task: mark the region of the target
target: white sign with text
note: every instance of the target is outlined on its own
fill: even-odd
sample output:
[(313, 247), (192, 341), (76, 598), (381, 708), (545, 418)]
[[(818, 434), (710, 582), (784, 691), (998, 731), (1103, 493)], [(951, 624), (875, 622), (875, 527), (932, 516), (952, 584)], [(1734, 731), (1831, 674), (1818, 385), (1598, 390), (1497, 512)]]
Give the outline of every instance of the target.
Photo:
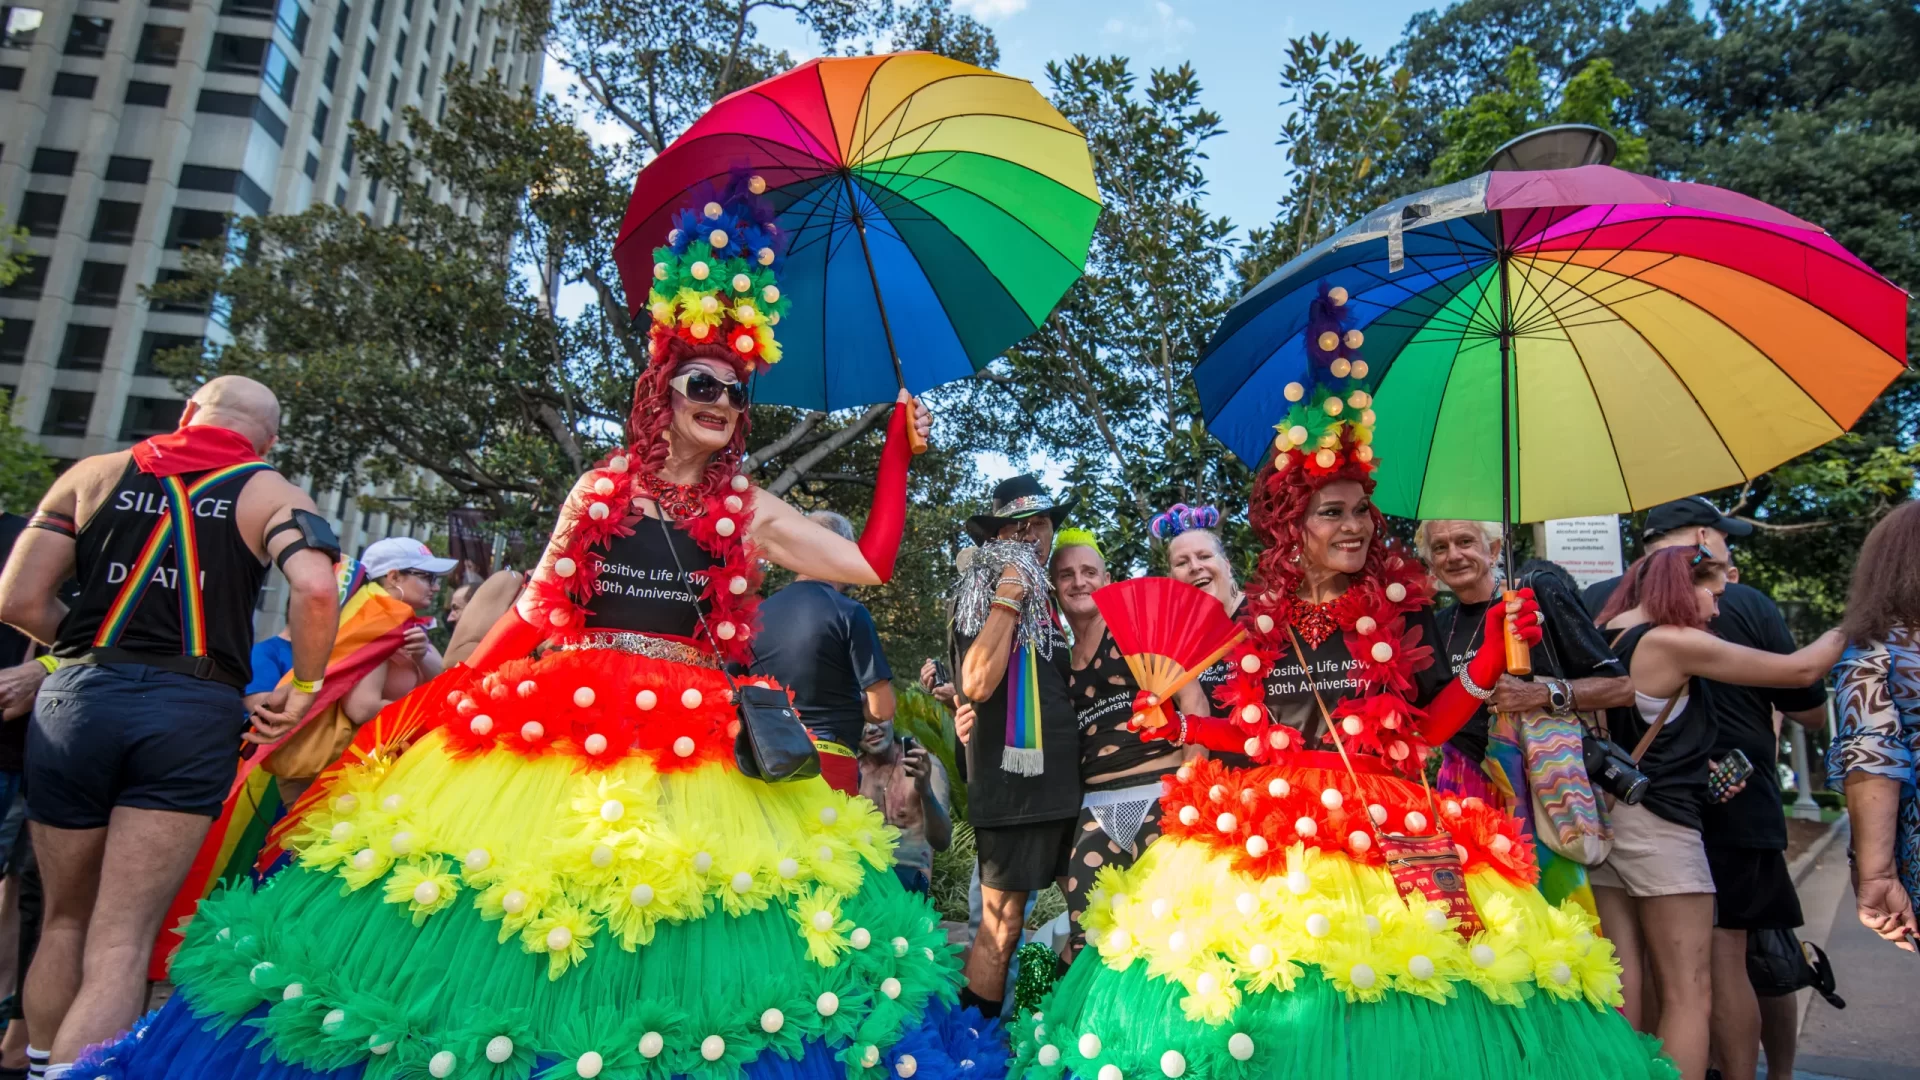
[(1563, 566), (1583, 589), (1597, 582), (1616, 577), (1623, 573), (1624, 565), (1618, 515), (1600, 516), (1550, 520), (1543, 523), (1544, 557)]

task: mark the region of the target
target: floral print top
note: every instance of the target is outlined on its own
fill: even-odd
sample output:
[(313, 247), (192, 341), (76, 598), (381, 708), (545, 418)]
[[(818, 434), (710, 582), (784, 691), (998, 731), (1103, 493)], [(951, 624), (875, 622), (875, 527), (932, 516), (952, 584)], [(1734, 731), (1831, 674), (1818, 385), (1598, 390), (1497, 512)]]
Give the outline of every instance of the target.
[(1836, 667), (1838, 731), (1828, 755), (1829, 784), (1840, 788), (1847, 774), (1859, 770), (1902, 782), (1897, 824), (1895, 860), (1901, 882), (1920, 908), (1920, 781), (1920, 656), (1920, 629), (1902, 626), (1889, 633), (1887, 641), (1849, 647)]

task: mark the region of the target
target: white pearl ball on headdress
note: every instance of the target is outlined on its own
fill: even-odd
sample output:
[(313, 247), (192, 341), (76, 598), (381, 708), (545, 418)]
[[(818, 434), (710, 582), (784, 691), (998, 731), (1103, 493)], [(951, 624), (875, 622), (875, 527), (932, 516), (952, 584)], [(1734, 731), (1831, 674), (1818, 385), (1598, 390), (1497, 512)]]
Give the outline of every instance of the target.
[(669, 245), (677, 246), (681, 241), (684, 236), (683, 230), (676, 228), (669, 231), (667, 239)]
[(1327, 299), (1333, 306), (1343, 306), (1349, 298), (1348, 290), (1343, 287), (1335, 286), (1328, 290)]
[(707, 295), (700, 298), (700, 306), (703, 313), (711, 315), (717, 313), (721, 307), (718, 298), (711, 295)]
[(664, 262), (657, 262), (654, 266), (654, 275), (657, 280), (665, 280), (668, 275), (668, 268)]
[(1317, 344), (1322, 352), (1333, 352), (1339, 347), (1340, 337), (1337, 332), (1329, 330), (1321, 333), (1317, 339)]
[(709, 276), (710, 268), (708, 264), (704, 261), (695, 261), (689, 269), (691, 276), (697, 280), (704, 280)]
[(1388, 600), (1394, 603), (1399, 603), (1405, 601), (1407, 594), (1407, 590), (1404, 584), (1399, 582), (1392, 582), (1385, 587), (1385, 594)]
[(727, 234), (724, 230), (716, 229), (709, 234), (709, 242), (710, 246), (716, 249), (724, 248), (727, 244), (729, 239)]
[(756, 339), (750, 334), (743, 333), (734, 340), (734, 348), (739, 352), (744, 354), (750, 352), (756, 344)]
[(1283, 393), (1287, 400), (1291, 402), (1298, 402), (1305, 396), (1305, 388), (1300, 382), (1289, 382), (1285, 387)]
[(1362, 331), (1356, 328), (1347, 330), (1344, 335), (1343, 342), (1348, 349), (1358, 349), (1364, 344), (1364, 335)]
[(748, 190), (753, 194), (758, 195), (762, 194), (766, 191), (767, 185), (763, 177), (756, 175), (751, 175), (748, 181)]
[(1360, 445), (1355, 452), (1355, 457), (1363, 463), (1371, 462), (1374, 456), (1374, 453), (1371, 447), (1366, 445)]
[(1337, 458), (1335, 451), (1328, 449), (1320, 449), (1315, 456), (1316, 463), (1322, 468), (1331, 468), (1336, 464)]
[(1362, 379), (1366, 378), (1368, 371), (1368, 364), (1363, 360), (1354, 360), (1352, 366), (1351, 377), (1358, 379)]
[(732, 280), (732, 286), (736, 292), (745, 293), (751, 290), (751, 280), (745, 273), (736, 274)]
[(764, 301), (770, 304), (776, 303), (779, 299), (780, 295), (780, 291), (777, 286), (769, 285), (763, 288), (761, 294)]
[(691, 335), (697, 340), (703, 340), (709, 336), (711, 329), (709, 326), (703, 323), (695, 323), (690, 328)]
[(1307, 428), (1302, 425), (1295, 425), (1287, 430), (1286, 435), (1290, 442), (1297, 446), (1305, 444), (1309, 436)]
[(703, 211), (707, 219), (718, 219), (724, 210), (720, 203), (711, 201), (706, 203)]
[(741, 323), (750, 323), (757, 313), (756, 309), (749, 303), (743, 303), (734, 309), (734, 318)]
[(769, 267), (775, 258), (775, 253), (773, 249), (769, 247), (762, 247), (757, 254), (757, 260), (760, 265)]

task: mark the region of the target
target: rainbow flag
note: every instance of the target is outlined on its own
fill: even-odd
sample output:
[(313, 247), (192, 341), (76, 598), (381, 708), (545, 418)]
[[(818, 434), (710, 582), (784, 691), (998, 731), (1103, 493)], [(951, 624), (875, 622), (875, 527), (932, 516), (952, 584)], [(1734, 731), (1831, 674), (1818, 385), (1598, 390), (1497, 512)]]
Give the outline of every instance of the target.
[(1007, 695), (1007, 718), (1001, 767), (1006, 771), (1025, 776), (1038, 776), (1045, 770), (1041, 708), (1037, 674), (1039, 661), (1033, 642), (1019, 639), (1012, 648), (1006, 675)]
[[(286, 738), (269, 746), (247, 746), (253, 752), (239, 760), (236, 777), (221, 813), (201, 845), (187, 877), (170, 906), (150, 961), (149, 978), (165, 979), (168, 958), (181, 941), (179, 929), (217, 885), (269, 869), (280, 852), (273, 828), (286, 812), (272, 775), (259, 767)], [(409, 605), (391, 596), (376, 583), (367, 582), (356, 560), (344, 559), (338, 572), (342, 588), (353, 590), (341, 606), (338, 632), (329, 659), (322, 688), (301, 726), (326, 719), (360, 680), (383, 665), (401, 647), (406, 627), (423, 622)], [(291, 680), (290, 672), (280, 680), (283, 687)]]

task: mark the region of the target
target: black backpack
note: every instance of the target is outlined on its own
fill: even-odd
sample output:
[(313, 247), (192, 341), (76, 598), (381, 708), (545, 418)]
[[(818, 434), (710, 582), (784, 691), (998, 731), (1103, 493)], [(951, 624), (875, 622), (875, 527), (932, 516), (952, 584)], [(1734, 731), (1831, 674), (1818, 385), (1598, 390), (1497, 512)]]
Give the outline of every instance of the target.
[(1837, 982), (1827, 955), (1816, 945), (1800, 941), (1791, 929), (1750, 930), (1746, 961), (1749, 978), (1757, 995), (1764, 997), (1784, 996), (1811, 986), (1836, 1009), (1845, 1009), (1845, 1002), (1835, 991)]

